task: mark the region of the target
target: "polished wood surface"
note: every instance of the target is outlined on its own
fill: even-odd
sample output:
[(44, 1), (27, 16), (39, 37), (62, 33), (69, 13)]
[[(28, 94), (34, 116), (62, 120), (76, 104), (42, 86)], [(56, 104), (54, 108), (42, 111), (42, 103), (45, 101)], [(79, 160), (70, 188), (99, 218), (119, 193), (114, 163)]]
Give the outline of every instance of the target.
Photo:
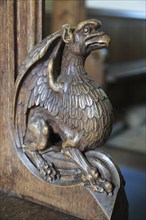
[[(13, 139), (11, 131), (11, 124), (13, 108), (12, 103), (14, 92), (14, 82), (18, 71), (18, 67), (28, 51), (29, 51), (32, 45), (40, 40), (42, 32), (42, 28), (41, 23), (42, 19), (42, 15), (37, 11), (42, 5), (41, 1), (39, 1), (39, 7), (35, 0), (35, 6), (34, 5), (34, 1), (21, 1), (21, 5), (19, 5), (20, 1), (8, 0), (9, 1), (2, 0), (0, 3), (0, 14), (1, 20), (0, 49), (1, 57), (0, 64), (1, 68), (0, 77), (0, 118), (1, 116), (0, 125), (0, 175), (0, 187), (6, 191), (11, 192), (24, 197), (29, 198), (43, 204), (49, 204), (49, 205), (65, 212), (70, 213), (75, 216), (86, 219), (96, 219), (97, 213), (100, 214), (99, 207), (91, 195), (89, 191), (80, 186), (72, 187), (57, 187), (40, 180), (31, 173), (23, 164), (17, 154), (13, 144)], [(30, 17), (26, 17), (27, 7), (28, 3), (32, 3), (30, 11)], [(27, 21), (29, 20), (38, 27), (37, 32), (35, 28), (30, 25), (28, 30)], [(33, 21), (34, 16), (38, 18), (34, 20), (41, 21), (37, 24)], [(16, 22), (19, 17), (20, 24), (16, 27)], [(32, 7), (36, 7), (35, 11)], [(36, 15), (32, 15), (33, 12)], [(17, 31), (17, 27), (18, 27), (18, 34)], [(16, 8), (16, 3), (18, 4)]]
[(18, 67), (20, 66), (24, 58), (27, 54), (34, 46), (36, 43), (41, 41), (42, 37), (42, 14), (43, 2), (42, 0), (36, 1), (27, 1), (23, 2), (18, 0), (13, 2), (15, 3), (13, 5), (11, 2), (13, 9), (14, 7), (14, 22), (15, 42), (15, 46), (16, 56), (15, 58), (17, 62)]

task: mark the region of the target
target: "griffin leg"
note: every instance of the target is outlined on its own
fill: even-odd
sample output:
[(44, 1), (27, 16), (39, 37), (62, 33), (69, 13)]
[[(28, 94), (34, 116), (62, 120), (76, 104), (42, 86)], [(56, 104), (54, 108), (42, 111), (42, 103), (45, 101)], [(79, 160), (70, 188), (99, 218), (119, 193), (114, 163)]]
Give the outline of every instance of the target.
[(82, 177), (83, 181), (86, 183), (90, 183), (91, 186), (94, 191), (102, 192), (106, 191), (108, 193), (112, 191), (112, 185), (108, 182), (101, 178), (100, 179), (100, 174), (96, 168), (92, 167), (88, 161), (86, 159), (83, 154), (79, 151), (78, 147), (80, 144), (82, 134), (80, 134), (77, 132), (68, 128), (64, 125), (62, 124), (58, 124), (58, 127), (59, 133), (63, 141), (62, 146), (62, 153), (67, 156), (71, 157), (79, 166), (83, 172)]
[(82, 170), (83, 171), (82, 178), (85, 183), (89, 182), (91, 187), (93, 191), (102, 192), (100, 193), (105, 192), (110, 193), (112, 190), (112, 184), (107, 181), (106, 181), (100, 177), (100, 175), (97, 169), (91, 166), (89, 162), (88, 162), (84, 156), (77, 148), (73, 147), (66, 147), (67, 145), (67, 143), (71, 143), (71, 141), (66, 141), (68, 142), (64, 144), (63, 149), (64, 147), (63, 152), (64, 154), (72, 158), (79, 166)]
[(44, 117), (43, 117), (39, 114), (35, 114), (37, 115), (33, 115), (29, 120), (26, 135), (24, 141), (23, 149), (26, 154), (31, 160), (38, 169), (40, 172), (40, 174), (46, 181), (51, 182), (59, 178), (59, 175), (53, 166), (53, 164), (49, 163), (46, 161), (45, 161), (40, 152), (46, 148), (47, 147), (49, 132), (49, 127)]

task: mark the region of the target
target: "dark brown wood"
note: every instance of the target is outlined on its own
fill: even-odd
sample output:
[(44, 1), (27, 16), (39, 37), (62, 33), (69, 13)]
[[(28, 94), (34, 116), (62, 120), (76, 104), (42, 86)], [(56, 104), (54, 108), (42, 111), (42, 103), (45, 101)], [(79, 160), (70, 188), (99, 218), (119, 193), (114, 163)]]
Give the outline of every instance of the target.
[(84, 0), (72, 0), (68, 1), (64, 0), (60, 1), (61, 0), (57, 0), (53, 1), (52, 21), (52, 31), (50, 32), (54, 32), (58, 30), (64, 24), (69, 24), (72, 26), (76, 25), (79, 21), (83, 21), (85, 18), (86, 17), (85, 2)]
[[(81, 185), (66, 187), (57, 187), (39, 179), (30, 172), (22, 163), (16, 152), (13, 136), (14, 135), (12, 126), (13, 112), (14, 85), (15, 77), (18, 72), (18, 67), (24, 59), (24, 58), (33, 45), (39, 41), (41, 37), (42, 29), (40, 22), (42, 18), (38, 11), (42, 4), (39, 0), (39, 7), (35, 1), (8, 1), (2, 0), (0, 3), (1, 31), (1, 35), (2, 39), (0, 39), (1, 54), (2, 54), (1, 58), (0, 89), (0, 113), (1, 117), (0, 124), (0, 142), (1, 146), (0, 151), (0, 187), (5, 190), (38, 202), (44, 204), (48, 204), (51, 206), (75, 216), (85, 219), (91, 220), (96, 219), (108, 219), (104, 212), (104, 214), (96, 200), (92, 197), (93, 192), (86, 189)], [(112, 201), (113, 205), (115, 197)]]
[(23, 2), (18, 0), (14, 2), (14, 9), (18, 12), (16, 13), (15, 14), (15, 24), (14, 22), (15, 28), (15, 37), (16, 37), (15, 41), (17, 49), (16, 53), (17, 57), (16, 56), (17, 66), (20, 67), (24, 58), (28, 53), (33, 48), (35, 44), (41, 41), (42, 37), (42, 8), (43, 8), (42, 4), (42, 0), (36, 1), (25, 1), (25, 3), (21, 3)]
[[(0, 89), (0, 113), (1, 117), (0, 124), (0, 145), (1, 143), (0, 152), (0, 187), (8, 191), (31, 199), (52, 206), (76, 216), (86, 219), (95, 219), (97, 214), (98, 208), (96, 201), (94, 200), (89, 192), (84, 190), (81, 186), (71, 187), (67, 188), (63, 187), (57, 187), (57, 191), (55, 186), (43, 182), (29, 172), (23, 164), (17, 154), (14, 148), (11, 136), (10, 121), (12, 118), (12, 103), (14, 91), (14, 81), (17, 70), (17, 65), (16, 47), (18, 51), (22, 50), (17, 46), (17, 39), (14, 37), (17, 35), (14, 23), (16, 22), (16, 13), (19, 13), (21, 18), (26, 16), (26, 11), (21, 10), (21, 14), (17, 11), (13, 0), (9, 1), (2, 0), (0, 3), (0, 9), (1, 33), (0, 38), (1, 58)], [(25, 57), (26, 49), (26, 44), (22, 39), (19, 43), (21, 48), (25, 47), (23, 58)], [(25, 8), (28, 1), (21, 1)], [(38, 30), (41, 32), (41, 26)], [(26, 24), (25, 20), (23, 25), (27, 25)], [(71, 201), (77, 201), (74, 203)], [(38, 18), (38, 20), (42, 18)]]
[(78, 220), (80, 219), (63, 213), (58, 211), (58, 210), (47, 207), (25, 200), (21, 198), (18, 198), (11, 194), (6, 193), (0, 190), (0, 219), (2, 220), (6, 220), (10, 219), (17, 220), (23, 219), (24, 220), (30, 219), (41, 220), (47, 219), (52, 220), (64, 220), (62, 219), (69, 220)]

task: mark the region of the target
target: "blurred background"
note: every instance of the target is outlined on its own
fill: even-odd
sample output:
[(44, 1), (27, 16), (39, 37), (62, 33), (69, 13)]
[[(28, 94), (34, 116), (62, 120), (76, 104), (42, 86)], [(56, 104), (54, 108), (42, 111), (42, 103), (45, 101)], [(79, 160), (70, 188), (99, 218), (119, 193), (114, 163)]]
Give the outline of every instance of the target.
[(115, 162), (119, 164), (126, 181), (126, 190), (129, 203), (129, 220), (142, 220), (146, 219), (145, 207), (146, 201), (146, 161), (145, 157), (146, 149), (146, 41), (146, 10), (145, 1), (141, 0), (137, 1), (131, 0), (122, 1), (118, 0), (117, 1), (77, 0), (45, 0), (45, 9), (43, 37), (45, 37), (51, 33), (58, 30), (63, 24), (68, 23), (72, 25), (76, 25), (80, 21), (91, 18), (98, 18), (102, 23), (101, 29), (111, 37), (111, 44), (109, 49), (103, 49), (92, 53), (87, 60), (86, 65), (87, 71), (90, 75), (106, 92), (110, 99), (114, 109), (114, 120), (113, 131), (111, 136), (105, 145), (101, 150), (112, 156)]

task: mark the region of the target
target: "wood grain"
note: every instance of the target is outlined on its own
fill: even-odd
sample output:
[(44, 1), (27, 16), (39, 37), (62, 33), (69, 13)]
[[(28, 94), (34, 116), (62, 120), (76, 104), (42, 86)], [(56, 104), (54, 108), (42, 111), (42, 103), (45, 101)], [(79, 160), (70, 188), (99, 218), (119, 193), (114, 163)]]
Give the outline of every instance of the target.
[(111, 38), (111, 44), (109, 48), (109, 61), (110, 63), (114, 63), (127, 62), (140, 59), (145, 59), (146, 57), (145, 48), (144, 46), (146, 41), (145, 40), (145, 19), (141, 19), (133, 18), (126, 16), (124, 18), (121, 11), (115, 11), (115, 13), (114, 14), (112, 10), (93, 9), (89, 9), (88, 8), (87, 13), (88, 18), (97, 18), (102, 21), (103, 26), (102, 27), (103, 30), (107, 33), (108, 33)]
[(54, 1), (53, 2), (52, 20), (52, 32), (54, 32), (58, 30), (64, 24), (69, 24), (72, 26), (76, 25), (79, 21), (83, 21), (85, 18), (86, 17), (85, 2), (84, 0), (72, 0), (68, 1), (64, 0), (56, 0)]
[(23, 2), (18, 0), (14, 2), (15, 6), (14, 4), (15, 11), (17, 11), (17, 13), (15, 13), (15, 34), (16, 38), (17, 54), (16, 52), (17, 58), (16, 57), (17, 62), (17, 69), (21, 64), (23, 59), (27, 54), (33, 48), (35, 44), (41, 41), (42, 37), (42, 0), (36, 1), (31, 0)]
[(20, 220), (20, 219), (25, 220), (31, 219), (40, 220), (48, 219), (48, 218), (52, 220), (63, 220), (61, 219), (68, 220), (79, 220), (78, 218), (74, 217), (71, 216), (58, 211), (56, 209), (52, 209), (48, 207), (43, 206), (35, 203), (30, 202), (26, 200), (18, 198), (13, 195), (11, 195), (0, 190), (0, 219), (5, 220), (11, 219)]
[[(41, 27), (42, 16), (40, 10), (42, 6), (42, 1), (40, 0), (38, 5), (35, 0), (35, 6), (33, 1), (27, 1), (1, 0), (0, 5), (0, 19), (1, 23), (0, 25), (1, 29), (0, 49), (1, 59), (0, 64), (1, 68), (0, 77), (0, 146), (0, 187), (7, 191), (11, 192), (28, 199), (36, 201), (40, 203), (45, 204), (83, 219), (94, 220), (101, 215), (98, 205), (88, 191), (81, 186), (71, 187), (56, 187), (40, 180), (36, 177), (24, 166), (19, 158), (13, 145), (13, 135), (12, 135), (10, 123), (12, 119), (12, 103), (14, 91), (14, 79), (17, 74), (19, 66), (26, 55), (33, 45), (40, 41), (42, 32), (42, 25)], [(34, 24), (33, 28), (30, 24), (28, 29), (28, 21)], [(34, 16), (38, 18), (34, 20)], [(28, 9), (28, 3), (30, 8)]]

